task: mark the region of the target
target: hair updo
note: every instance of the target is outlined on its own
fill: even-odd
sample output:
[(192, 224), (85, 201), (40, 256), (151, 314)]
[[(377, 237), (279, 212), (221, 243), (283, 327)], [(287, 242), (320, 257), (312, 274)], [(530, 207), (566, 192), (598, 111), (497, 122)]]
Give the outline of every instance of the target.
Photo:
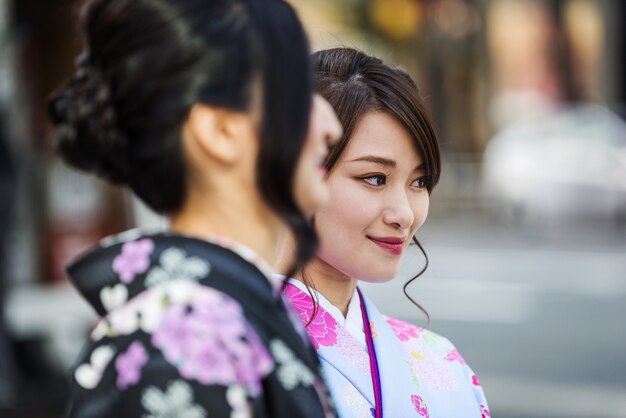
[(87, 54), (82, 54), (77, 60), (77, 72), (75, 76), (55, 100), (51, 114), (56, 127), (56, 147), (67, 162), (86, 171), (91, 171), (115, 183), (125, 183), (128, 170), (128, 161), (119, 157), (126, 155), (128, 142), (120, 130), (116, 129), (116, 119), (114, 107), (111, 101), (111, 93), (108, 86), (96, 69), (89, 65)]
[(294, 230), (298, 243), (298, 262), (314, 254), (316, 239), (313, 230), (299, 209), (293, 195), (293, 175), (307, 132), (312, 95), (312, 80), (306, 35), (293, 9), (283, 0), (86, 0), (81, 10), (80, 20), (85, 50), (77, 60), (77, 71), (73, 78), (53, 96), (49, 104), (50, 117), (55, 127), (54, 140), (56, 149), (69, 164), (114, 182), (128, 185), (150, 208), (161, 213), (171, 213), (181, 208), (186, 195), (186, 173), (181, 142), (182, 127), (192, 105), (202, 103), (237, 111), (248, 111), (260, 89), (261, 116), (259, 153), (257, 159), (257, 185), (265, 201)]

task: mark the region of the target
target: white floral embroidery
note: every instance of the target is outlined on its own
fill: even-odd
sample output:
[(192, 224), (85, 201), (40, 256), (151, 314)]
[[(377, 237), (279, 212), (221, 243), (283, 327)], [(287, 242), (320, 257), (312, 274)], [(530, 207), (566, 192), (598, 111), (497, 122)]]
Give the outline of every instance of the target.
[(182, 279), (196, 281), (210, 273), (210, 264), (201, 258), (195, 257), (188, 257), (185, 251), (179, 248), (173, 247), (162, 252), (159, 259), (160, 266), (154, 267), (148, 274), (145, 281), (146, 287), (151, 287), (172, 279)]
[(193, 401), (193, 390), (189, 384), (181, 380), (177, 380), (169, 384), (165, 392), (154, 386), (148, 388), (143, 391), (141, 402), (147, 413), (141, 418), (203, 418), (207, 417), (207, 411)]
[(365, 418), (371, 418), (372, 415), (369, 409), (373, 407), (352, 384), (347, 384), (344, 389), (343, 395), (343, 399), (345, 403), (351, 411), (354, 417)]
[(420, 340), (411, 339), (411, 340), (401, 343), (408, 354), (407, 358), (413, 375), (413, 383), (419, 386), (424, 386), (430, 390), (439, 391), (455, 391), (459, 388), (457, 378), (449, 362), (440, 358), (438, 354), (431, 349), (429, 344), (420, 343)]
[(96, 325), (93, 329), (90, 336), (92, 340), (94, 342), (98, 341), (107, 335), (110, 329), (110, 327), (106, 319), (102, 319), (98, 321)]
[(314, 382), (314, 376), (310, 370), (303, 364), (287, 346), (282, 340), (272, 340), (270, 343), (270, 350), (278, 365), (277, 370), (277, 378), (286, 390), (292, 390), (300, 384), (304, 386), (311, 386)]
[(76, 368), (74, 375), (77, 382), (85, 389), (94, 389), (99, 384), (105, 369), (115, 354), (115, 351), (113, 347), (109, 345), (105, 345), (94, 349), (90, 357), (90, 362), (83, 364)]
[(104, 287), (100, 292), (100, 299), (104, 307), (107, 311), (111, 311), (116, 308), (122, 305), (127, 301), (128, 297), (128, 289), (122, 284), (118, 284), (112, 287)]
[(172, 304), (186, 304), (193, 300), (200, 300), (208, 304), (221, 301), (219, 292), (213, 292), (199, 291), (198, 283), (182, 279), (180, 280), (171, 280), (150, 288), (137, 296), (127, 303), (113, 310), (105, 319), (100, 321), (92, 332), (91, 337), (95, 342), (105, 336), (128, 335), (140, 329), (148, 333), (154, 332), (161, 323), (166, 307)]
[(113, 335), (127, 335), (137, 331), (139, 324), (139, 316), (137, 310), (133, 309), (134, 305), (126, 305), (113, 311), (108, 315), (109, 325)]
[(368, 352), (360, 345), (352, 335), (348, 333), (346, 329), (342, 327), (338, 327), (337, 332), (337, 346), (341, 353), (353, 364), (359, 368), (368, 372), (370, 371), (369, 356)]
[(252, 416), (249, 403), (246, 396), (246, 392), (243, 386), (238, 385), (234, 385), (229, 387), (226, 393), (226, 398), (229, 405), (231, 406), (232, 410), (230, 418), (248, 418)]

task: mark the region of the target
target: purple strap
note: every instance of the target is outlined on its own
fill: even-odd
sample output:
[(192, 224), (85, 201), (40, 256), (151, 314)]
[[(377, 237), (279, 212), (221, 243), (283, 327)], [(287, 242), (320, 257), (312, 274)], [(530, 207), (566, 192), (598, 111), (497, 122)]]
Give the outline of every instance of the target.
[(363, 297), (359, 288), (356, 289), (359, 295), (364, 329), (366, 337), (367, 348), (369, 354), (370, 368), (372, 379), (375, 401), (375, 418), (383, 418), (382, 390), (381, 381), (375, 349), (369, 320)]

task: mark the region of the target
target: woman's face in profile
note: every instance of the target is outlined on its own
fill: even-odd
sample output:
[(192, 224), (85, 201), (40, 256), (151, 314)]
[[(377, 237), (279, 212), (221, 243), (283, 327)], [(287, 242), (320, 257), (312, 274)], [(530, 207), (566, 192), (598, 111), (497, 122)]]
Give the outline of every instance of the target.
[(422, 158), (416, 151), (410, 134), (394, 117), (382, 112), (370, 112), (362, 118), (342, 155), (328, 177), (327, 182), (330, 192), (330, 203), (315, 214), (315, 226), (321, 242), (319, 258), (350, 277), (370, 282), (391, 280), (399, 271), (403, 255), (416, 231), (425, 221), (429, 206), (429, 196), (426, 186), (426, 174)]
[(299, 208), (307, 215), (311, 215), (317, 210), (328, 203), (329, 191), (325, 179), (326, 171), (323, 164), (328, 151), (329, 146), (333, 144), (341, 137), (342, 129), (333, 109), (325, 99), (316, 93), (313, 99), (307, 136), (296, 170), (294, 184), (294, 195)]

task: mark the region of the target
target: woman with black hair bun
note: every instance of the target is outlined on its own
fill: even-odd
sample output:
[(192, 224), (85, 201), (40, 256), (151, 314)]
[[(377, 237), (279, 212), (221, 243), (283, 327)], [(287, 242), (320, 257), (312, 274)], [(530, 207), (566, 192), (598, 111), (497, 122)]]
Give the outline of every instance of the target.
[(169, 232), (150, 235), (132, 231), (107, 239), (68, 267), (68, 276), (101, 317), (72, 372), (70, 417), (169, 417), (192, 418), (217, 417), (334, 417), (315, 353), (298, 322), (291, 320), (280, 296), (281, 285), (267, 266), (275, 261), (278, 241), (290, 230), (297, 243), (294, 270), (314, 254), (317, 242), (308, 217), (329, 198), (321, 165), (329, 146), (341, 135), (341, 128), (326, 100), (313, 95), (307, 40), (294, 10), (282, 0), (85, 0), (80, 16), (85, 49), (77, 60), (77, 74), (50, 99), (49, 111), (55, 130), (55, 147), (68, 164), (128, 187), (151, 208), (169, 217)]
[(325, 162), (331, 202), (314, 214), (314, 225), (320, 240), (320, 247), (315, 258), (289, 280), (284, 291), (306, 327), (320, 358), (339, 416), (346, 418), (366, 417), (487, 418), (490, 414), (485, 396), (476, 376), (449, 340), (426, 329), (383, 315), (357, 285), (362, 282), (383, 284), (396, 276), (409, 245), (414, 244), (424, 255), (426, 262), (422, 270), (404, 285), (405, 295), (427, 314), (406, 292), (407, 285), (424, 272), (428, 264), (426, 253), (415, 235), (427, 218), (431, 193), (439, 180), (441, 165), (438, 141), (428, 112), (413, 81), (406, 72), (354, 49), (338, 48), (316, 52), (314, 56), (317, 91), (331, 103), (344, 129), (344, 135), (331, 149)]

